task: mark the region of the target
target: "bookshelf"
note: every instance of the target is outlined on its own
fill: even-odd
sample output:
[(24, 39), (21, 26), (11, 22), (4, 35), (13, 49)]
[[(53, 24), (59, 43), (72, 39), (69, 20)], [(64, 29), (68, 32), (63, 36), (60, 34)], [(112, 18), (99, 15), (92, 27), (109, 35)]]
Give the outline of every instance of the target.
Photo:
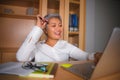
[[(69, 23), (68, 24), (69, 24), (68, 26), (70, 27), (68, 27), (69, 30), (68, 30), (69, 32), (68, 32), (68, 41), (74, 45), (78, 47), (81, 47), (79, 46), (79, 40), (80, 39), (79, 36), (80, 34), (79, 34), (79, 27), (81, 27), (79, 26), (80, 23), (79, 23), (79, 20), (80, 20), (80, 0), (71, 0), (71, 1), (69, 1), (69, 6), (68, 7), (69, 7), (69, 14), (70, 16), (69, 16)], [(71, 30), (72, 27), (72, 30)], [(71, 21), (71, 20), (73, 20)], [(71, 25), (71, 24), (73, 24)], [(68, 13), (67, 13), (68, 14)], [(71, 18), (72, 18), (72, 19)], [(71, 20), (70, 19), (71, 19)]]
[[(64, 32), (64, 39), (68, 41), (74, 45), (82, 49), (83, 50), (85, 50), (85, 0), (65, 0), (65, 5), (66, 3), (65, 8), (65, 13), (64, 18), (65, 16), (64, 24), (65, 22), (64, 27), (65, 25)], [(71, 31), (73, 32), (69, 31), (69, 20), (68, 22), (69, 18), (69, 14), (76, 14), (78, 18), (78, 31)]]
[[(62, 39), (63, 39), (82, 49), (83, 51), (85, 48), (85, 1), (87, 0), (0, 0), (0, 19), (1, 23), (0, 30), (0, 44), (1, 54), (7, 51), (8, 48), (12, 50), (12, 48), (17, 50), (24, 40), (29, 32), (30, 32), (32, 28), (35, 24), (36, 20), (36, 15), (39, 14), (43, 17), (44, 16), (49, 13), (58, 13), (61, 15), (63, 23), (64, 31), (63, 30), (63, 35)], [(69, 14), (76, 14), (78, 17), (78, 31), (69, 31)], [(2, 51), (2, 49), (6, 50), (6, 51)], [(6, 54), (9, 53), (8, 51)], [(44, 39), (44, 36), (43, 37)]]
[[(84, 50), (85, 48), (85, 41), (84, 43), (85, 39), (85, 0), (1, 0), (0, 5), (1, 9), (0, 7), (0, 17), (12, 18), (21, 19), (27, 19), (36, 20), (36, 15), (39, 14), (43, 17), (44, 16), (49, 13), (59, 13), (61, 15), (63, 23), (64, 29), (64, 31), (62, 39), (66, 40), (72, 43), (73, 44), (78, 44), (78, 46), (76, 46)], [(69, 15), (71, 14), (75, 14), (77, 16), (78, 20), (77, 30), (75, 31), (70, 31), (69, 26)], [(69, 38), (73, 38), (73, 40), (76, 40), (77, 37), (77, 41), (75, 41), (76, 43), (73, 42), (69, 40)], [(43, 37), (44, 39), (44, 36)]]

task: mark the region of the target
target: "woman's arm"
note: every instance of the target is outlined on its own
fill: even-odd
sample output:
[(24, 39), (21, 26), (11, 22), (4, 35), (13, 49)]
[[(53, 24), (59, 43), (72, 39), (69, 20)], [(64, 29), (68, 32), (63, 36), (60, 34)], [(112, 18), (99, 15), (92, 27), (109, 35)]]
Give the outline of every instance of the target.
[(39, 17), (41, 16), (37, 15), (37, 21), (36, 26), (34, 26), (32, 30), (27, 37), (19, 49), (16, 55), (18, 61), (28, 61), (32, 60), (32, 58), (34, 57), (34, 53), (33, 55), (32, 52), (35, 48), (35, 45), (38, 41), (43, 32), (42, 28), (43, 29), (44, 29), (47, 22), (45, 22), (45, 20)]
[(31, 57), (32, 53), (31, 55), (32, 50), (35, 48), (35, 43), (38, 42), (39, 39), (43, 32), (41, 28), (37, 26), (34, 26), (31, 32), (30, 32), (25, 40), (17, 52), (16, 56), (18, 61), (28, 61), (32, 59), (30, 59), (32, 56)]
[(80, 49), (76, 47), (74, 47), (71, 49), (70, 56), (70, 57), (78, 60), (87, 60), (88, 58), (88, 53), (83, 51)]
[(70, 54), (69, 54), (71, 58), (79, 60), (83, 60), (94, 59), (94, 53), (88, 53), (70, 44), (69, 47), (71, 47)]

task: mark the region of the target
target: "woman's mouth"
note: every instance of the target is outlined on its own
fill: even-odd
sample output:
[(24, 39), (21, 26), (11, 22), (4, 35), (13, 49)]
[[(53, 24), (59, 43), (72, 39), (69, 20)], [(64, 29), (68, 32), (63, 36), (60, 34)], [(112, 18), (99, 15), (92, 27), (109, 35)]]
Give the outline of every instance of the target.
[(60, 36), (61, 36), (61, 32), (54, 32), (55, 35)]

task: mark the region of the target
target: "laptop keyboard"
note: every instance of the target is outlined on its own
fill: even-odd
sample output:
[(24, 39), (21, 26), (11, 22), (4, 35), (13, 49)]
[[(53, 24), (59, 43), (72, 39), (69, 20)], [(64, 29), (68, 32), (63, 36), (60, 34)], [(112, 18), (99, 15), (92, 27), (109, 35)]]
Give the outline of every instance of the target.
[(79, 76), (84, 78), (85, 80), (89, 80), (91, 76), (94, 69), (94, 64), (92, 63), (85, 63), (81, 64), (75, 64), (71, 67), (66, 69), (69, 71)]

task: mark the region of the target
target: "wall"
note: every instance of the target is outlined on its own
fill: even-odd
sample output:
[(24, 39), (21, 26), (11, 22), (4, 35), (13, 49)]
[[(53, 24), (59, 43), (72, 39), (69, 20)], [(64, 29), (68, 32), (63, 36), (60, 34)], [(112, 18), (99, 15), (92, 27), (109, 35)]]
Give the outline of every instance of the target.
[(94, 49), (94, 44), (95, 40), (94, 42), (95, 38), (94, 40), (95, 29), (94, 31), (95, 27), (95, 0), (86, 0), (86, 51), (92, 53), (90, 52), (94, 52), (95, 48)]
[(117, 27), (119, 26), (120, 28), (120, 0), (86, 0), (86, 14), (87, 12), (86, 16), (87, 14), (86, 21), (86, 31), (87, 29), (86, 34), (86, 50), (87, 52), (91, 52), (98, 51), (103, 52), (106, 45), (108, 41), (111, 34), (113, 28), (117, 26)]

